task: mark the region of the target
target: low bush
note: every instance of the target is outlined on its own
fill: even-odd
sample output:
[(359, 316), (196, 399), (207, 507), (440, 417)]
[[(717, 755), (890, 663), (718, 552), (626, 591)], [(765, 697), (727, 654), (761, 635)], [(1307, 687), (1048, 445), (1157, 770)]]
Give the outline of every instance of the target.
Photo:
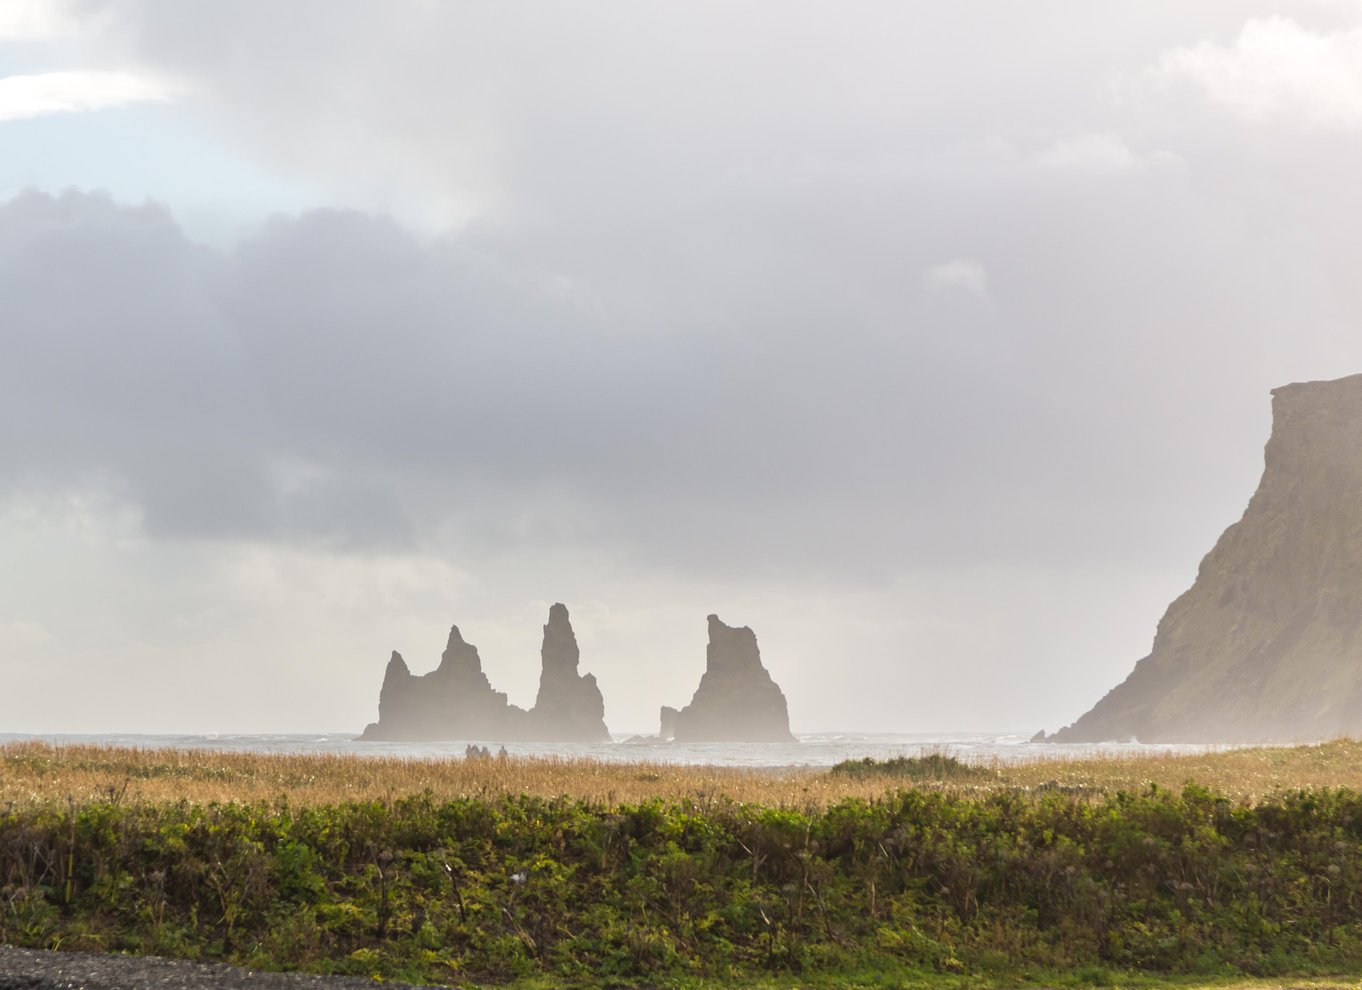
[(1028, 982), (1087, 973), (1096, 984), (1122, 973), (1256, 975), (1362, 972), (1362, 796), (1346, 790), (1300, 792), (1249, 805), (1193, 786), (1092, 799), (1054, 792), (974, 796), (911, 788), (874, 801), (850, 800), (821, 809), (655, 800), (620, 806), (530, 797), (439, 801), (430, 796), (326, 805), (97, 802), (0, 811), (0, 940), (18, 945), (147, 952), (275, 968), (372, 975), (418, 982), (575, 985), (742, 984), (767, 980), (849, 985), (912, 980)]
[(921, 783), (930, 782), (962, 782), (992, 780), (999, 776), (996, 770), (967, 763), (953, 756), (938, 751), (918, 756), (899, 756), (886, 759), (864, 758), (839, 762), (829, 769), (831, 774), (855, 778), (885, 777)]

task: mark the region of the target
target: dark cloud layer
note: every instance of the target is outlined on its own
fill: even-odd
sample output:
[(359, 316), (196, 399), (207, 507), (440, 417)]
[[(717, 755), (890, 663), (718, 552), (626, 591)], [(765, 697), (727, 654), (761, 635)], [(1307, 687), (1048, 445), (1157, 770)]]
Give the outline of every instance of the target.
[[(1104, 554), (1128, 538), (1127, 527), (1159, 527), (1146, 502), (1182, 498), (1226, 466), (1206, 451), (1229, 384), (1253, 419), (1230, 427), (1246, 444), (1260, 444), (1264, 390), (1277, 382), (1274, 341), (1244, 339), (1261, 299), (1207, 260), (1235, 246), (1201, 216), (1178, 166), (1147, 165), (1151, 175), (1052, 175), (1034, 164), (1010, 162), (1006, 195), (977, 180), (958, 190), (894, 180), (871, 195), (852, 182), (801, 195), (744, 230), (725, 209), (691, 220), (715, 242), (766, 269), (711, 263), (700, 253), (680, 257), (646, 324), (581, 305), (546, 273), (508, 268), (495, 243), (472, 248), (454, 236), (422, 242), (390, 221), (342, 210), (275, 219), (231, 252), (194, 246), (162, 207), (118, 205), (99, 195), (28, 193), (3, 206), (0, 322), (6, 329), (7, 453), (23, 481), (117, 483), (141, 508), (152, 536), (275, 539), (382, 548), (419, 545), (441, 531), (470, 553), (497, 552), (511, 516), (543, 516), (532, 538), (600, 543), (664, 568), (734, 574), (781, 566), (884, 576), (929, 562)], [(952, 216), (988, 279), (984, 294), (923, 277)], [(768, 228), (799, 209), (818, 215), (776, 244)], [(846, 196), (873, 201), (881, 222)]]

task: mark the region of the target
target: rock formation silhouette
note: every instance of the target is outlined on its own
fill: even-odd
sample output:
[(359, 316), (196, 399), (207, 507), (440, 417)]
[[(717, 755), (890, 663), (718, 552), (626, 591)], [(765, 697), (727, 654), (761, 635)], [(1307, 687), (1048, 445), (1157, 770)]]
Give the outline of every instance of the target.
[(707, 617), (709, 635), (706, 669), (690, 704), (679, 711), (665, 706), (660, 710), (661, 736), (683, 742), (792, 742), (785, 697), (762, 663), (755, 635), (749, 627), (730, 628), (714, 614)]
[(603, 720), (604, 702), (593, 675), (578, 676), (579, 651), (565, 605), (554, 604), (544, 631), (541, 680), (535, 707), (529, 711), (509, 704), (506, 693), (495, 691), (486, 676), (476, 647), (464, 641), (456, 625), (452, 629), (438, 669), (421, 676), (412, 675), (401, 655), (395, 651), (388, 664), (380, 693), (378, 721), (367, 726), (360, 739), (393, 741), (454, 740), (600, 742), (610, 738)]
[(670, 740), (675, 738), (676, 718), (679, 712), (676, 708), (669, 706), (662, 706), (660, 713), (660, 725), (659, 738), (666, 740)]
[(1138, 662), (1130, 675), (1073, 724), (1046, 738), (1060, 743), (1137, 739), (1144, 742), (1295, 742), (1362, 733), (1362, 374), (1337, 380), (1291, 384), (1273, 391), (1273, 429), (1266, 448), (1264, 475), (1241, 520), (1229, 528), (1202, 562), (1194, 586), (1171, 604), (1160, 623), (1151, 654)]
[(436, 670), (421, 676), (414, 676), (399, 653), (394, 652), (387, 666), (379, 700), (379, 721), (366, 727), (361, 739), (399, 741), (453, 739), (519, 739), (527, 712), (509, 704), (506, 694), (493, 689), (483, 670), (477, 647), (464, 641), (457, 626), (452, 626), (445, 651)]
[(604, 722), (604, 703), (594, 675), (578, 675), (580, 653), (565, 604), (558, 603), (551, 606), (548, 623), (542, 628), (544, 636), (541, 651), (541, 677), (535, 705), (530, 714), (528, 730), (533, 738), (551, 741), (609, 742), (611, 737)]

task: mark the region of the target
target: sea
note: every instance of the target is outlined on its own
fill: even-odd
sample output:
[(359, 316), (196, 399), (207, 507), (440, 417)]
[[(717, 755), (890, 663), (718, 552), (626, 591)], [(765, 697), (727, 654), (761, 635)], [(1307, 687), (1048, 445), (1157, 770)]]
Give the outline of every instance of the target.
[[(1110, 755), (1193, 753), (1232, 748), (1225, 746), (1125, 743), (1075, 744), (1033, 743), (1027, 733), (922, 733), (918, 734), (823, 732), (798, 734), (794, 743), (675, 743), (644, 736), (623, 734), (604, 744), (504, 743), (508, 755), (591, 759), (614, 763), (651, 763), (761, 768), (828, 767), (845, 760), (945, 754), (970, 763), (1011, 762)], [(486, 746), (495, 754), (503, 744), (485, 740), (457, 740), (433, 742), (361, 742), (353, 732), (278, 734), (26, 734), (0, 733), (0, 744), (27, 741), (152, 749), (189, 749), (278, 754), (326, 754), (423, 759), (462, 759), (470, 745)]]

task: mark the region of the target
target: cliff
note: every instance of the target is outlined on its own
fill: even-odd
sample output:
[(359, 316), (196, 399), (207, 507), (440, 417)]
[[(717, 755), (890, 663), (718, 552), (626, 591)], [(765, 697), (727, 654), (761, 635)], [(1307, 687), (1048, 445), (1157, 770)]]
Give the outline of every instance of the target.
[(690, 704), (679, 711), (666, 706), (661, 709), (661, 735), (681, 742), (792, 742), (785, 697), (762, 663), (755, 635), (751, 629), (728, 627), (714, 614), (708, 617), (709, 639), (705, 671)]
[(579, 651), (565, 605), (555, 604), (545, 625), (540, 686), (535, 707), (530, 712), (509, 704), (506, 693), (495, 691), (485, 675), (477, 649), (464, 641), (456, 625), (452, 629), (438, 669), (421, 676), (413, 675), (399, 653), (394, 652), (386, 668), (379, 699), (379, 719), (365, 728), (360, 739), (389, 741), (448, 740), (601, 742), (610, 738), (603, 720), (603, 699), (592, 675), (578, 676)]
[(1273, 391), (1273, 429), (1266, 448), (1263, 477), (1241, 520), (1229, 528), (1202, 562), (1194, 586), (1172, 604), (1159, 624), (1151, 654), (1138, 662), (1131, 674), (1077, 721), (1049, 738), (1055, 742), (1080, 742), (1137, 739), (1144, 742), (1293, 742), (1362, 734), (1362, 442), (1362, 374), (1334, 381), (1291, 384)]

